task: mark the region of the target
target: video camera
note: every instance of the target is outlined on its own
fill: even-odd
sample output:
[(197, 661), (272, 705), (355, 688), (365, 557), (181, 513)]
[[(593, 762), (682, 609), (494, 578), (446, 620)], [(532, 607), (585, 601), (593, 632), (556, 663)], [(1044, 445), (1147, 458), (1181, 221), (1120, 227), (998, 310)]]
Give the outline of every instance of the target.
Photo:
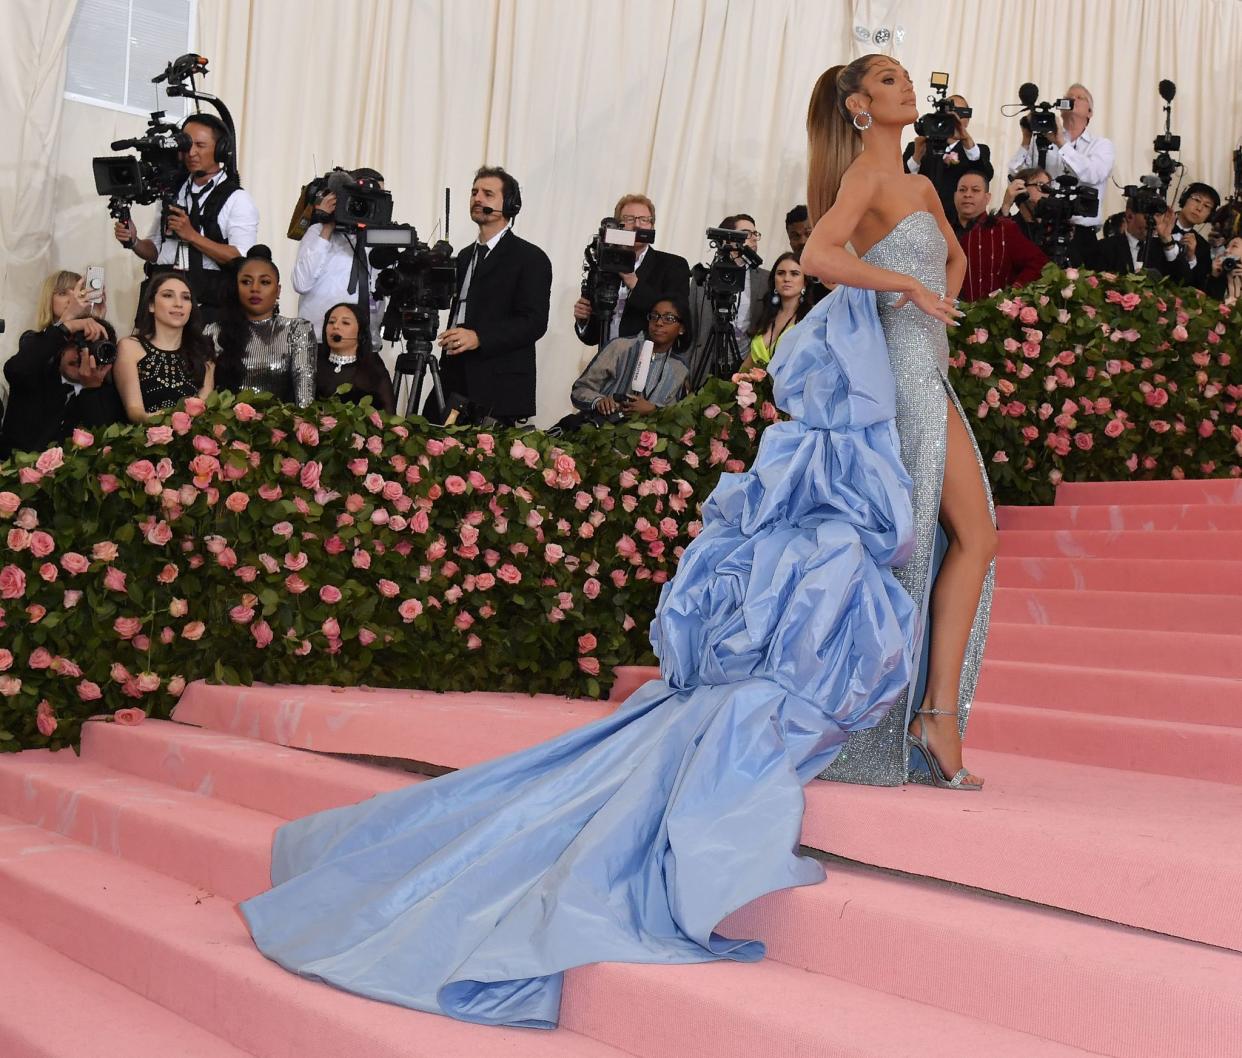
[[(301, 240), (312, 223), (332, 220), (339, 230), (356, 232), (362, 228), (378, 228), (392, 226), (393, 195), (380, 187), (378, 181), (364, 176), (360, 177), (342, 167), (335, 167), (328, 172), (309, 181), (302, 189), (287, 234), (290, 239)], [(331, 216), (319, 209), (319, 204), (330, 194), (336, 194), (336, 207)]]
[(583, 278), (581, 284), (581, 296), (591, 303), (592, 313), (602, 321), (607, 320), (614, 312), (619, 299), (620, 276), (635, 272), (639, 244), (651, 244), (655, 237), (655, 229), (625, 229), (620, 221), (612, 217), (605, 217), (600, 223), (599, 231), (584, 249)]
[(699, 286), (705, 288), (708, 299), (719, 314), (722, 309), (727, 309), (730, 321), (736, 316), (738, 298), (744, 289), (746, 274), (749, 268), (762, 266), (762, 258), (745, 244), (749, 236), (748, 231), (709, 227), (704, 234), (716, 252), (708, 266), (698, 262), (691, 270), (691, 279)]
[(929, 84), (934, 93), (927, 99), (933, 104), (931, 113), (918, 117), (914, 125), (915, 134), (926, 138), (928, 149), (936, 154), (943, 154), (949, 142), (958, 132), (958, 119), (968, 119), (973, 115), (973, 108), (954, 105), (947, 95), (949, 76), (948, 72), (932, 72)]
[(1063, 173), (1051, 182), (1049, 189), (1033, 207), (1032, 214), (1039, 227), (1035, 240), (1049, 257), (1063, 269), (1071, 264), (1072, 217), (1097, 217), (1099, 210), (1099, 193), (1095, 187), (1081, 184), (1077, 177), (1070, 173)]
[[(381, 324), (381, 336), (388, 341), (406, 340), (428, 354), (438, 329), (438, 312), (451, 307), (456, 291), (456, 268), (451, 245), (444, 241), (429, 245), (419, 240), (416, 229), (407, 223), (374, 228), (362, 228), (360, 236), (370, 250), (370, 264), (379, 270), (375, 280), (375, 295), (389, 299)], [(404, 353), (397, 358), (398, 373), (411, 373), (402, 363)]]
[(1140, 177), (1139, 184), (1125, 186), (1122, 191), (1126, 197), (1128, 207), (1133, 206), (1140, 212), (1152, 217), (1162, 214), (1168, 209), (1169, 189), (1173, 176), (1182, 163), (1172, 158), (1171, 152), (1180, 151), (1181, 137), (1171, 133), (1171, 114), (1172, 102), (1176, 94), (1176, 84), (1169, 80), (1163, 79), (1158, 82), (1158, 91), (1164, 102), (1165, 129), (1153, 140), (1153, 147), (1156, 153), (1152, 163), (1152, 173)]
[(1051, 136), (1056, 132), (1057, 124), (1056, 116), (1058, 112), (1071, 111), (1074, 105), (1073, 100), (1066, 98), (1058, 98), (1051, 103), (1038, 101), (1039, 90), (1037, 85), (1029, 82), (1022, 84), (1019, 89), (1020, 110), (1026, 114), (1020, 121), (1020, 126), (1025, 129), (1029, 129), (1033, 136)]

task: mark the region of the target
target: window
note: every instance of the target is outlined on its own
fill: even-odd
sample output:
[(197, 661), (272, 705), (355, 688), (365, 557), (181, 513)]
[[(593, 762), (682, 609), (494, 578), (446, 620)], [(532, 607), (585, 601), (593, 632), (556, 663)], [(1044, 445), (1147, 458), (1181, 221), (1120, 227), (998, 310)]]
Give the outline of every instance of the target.
[(151, 84), (151, 78), (162, 72), (170, 61), (192, 50), (195, 0), (79, 0), (69, 34), (66, 98), (139, 114), (163, 108), (173, 117), (186, 113), (188, 101), (169, 98), (164, 92), (164, 86)]

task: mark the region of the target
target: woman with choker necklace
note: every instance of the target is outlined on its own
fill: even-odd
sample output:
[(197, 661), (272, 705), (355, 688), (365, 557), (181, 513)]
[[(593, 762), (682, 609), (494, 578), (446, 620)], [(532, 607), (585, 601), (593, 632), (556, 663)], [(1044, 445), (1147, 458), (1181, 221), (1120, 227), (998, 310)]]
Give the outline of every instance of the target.
[(236, 264), (236, 281), (231, 287), (232, 294), (221, 307), (219, 322), (208, 325), (205, 331), (217, 350), (217, 386), (235, 393), (245, 389), (270, 393), (281, 401), (305, 407), (314, 399), (315, 379), (314, 333), (308, 320), (279, 316), (280, 277), (267, 246), (257, 243)]
[(319, 350), (316, 379), (316, 395), (321, 400), (337, 395), (337, 390), (344, 385), (349, 387), (339, 398), (347, 401), (357, 402), (370, 395), (374, 408), (395, 414), (395, 395), (388, 370), (376, 351), (372, 350), (369, 327), (364, 325), (356, 304), (344, 302), (331, 307), (325, 315), (322, 331), (324, 341)]
[(777, 259), (770, 273), (769, 290), (762, 307), (750, 330), (751, 340), (747, 355), (739, 369), (745, 372), (757, 366), (766, 370), (780, 341), (792, 327), (803, 319), (813, 305), (808, 295), (806, 279), (796, 254), (788, 251)]
[(119, 341), (114, 378), (130, 423), (143, 423), (189, 396), (207, 397), (214, 389), (214, 350), (201, 329), (199, 312), (186, 279), (180, 274), (169, 272), (151, 278), (140, 306), (135, 334)]

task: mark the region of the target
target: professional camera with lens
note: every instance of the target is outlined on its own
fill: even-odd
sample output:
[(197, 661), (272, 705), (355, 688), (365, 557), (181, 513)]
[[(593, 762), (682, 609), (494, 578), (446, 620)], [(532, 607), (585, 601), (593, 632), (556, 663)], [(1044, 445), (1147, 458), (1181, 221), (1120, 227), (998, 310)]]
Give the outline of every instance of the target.
[(1048, 190), (1033, 207), (1033, 214), (1037, 227), (1035, 240), (1049, 257), (1063, 269), (1073, 263), (1070, 257), (1073, 217), (1094, 217), (1098, 215), (1099, 193), (1095, 187), (1084, 185), (1071, 173), (1064, 173), (1051, 182)]
[(166, 122), (163, 110), (150, 113), (145, 135), (135, 138), (113, 141), (110, 146), (113, 151), (134, 150), (136, 154), (96, 157), (91, 160), (97, 194), (109, 198), (109, 214), (118, 220), (128, 223), (132, 204), (148, 205), (160, 200), (171, 205), (188, 175), (181, 154), (190, 147), (190, 137), (175, 124)]
[(748, 231), (711, 227), (704, 233), (716, 252), (708, 266), (698, 262), (691, 270), (691, 278), (698, 285), (705, 288), (708, 299), (714, 308), (730, 308), (729, 320), (736, 316), (738, 298), (744, 289), (748, 267), (758, 267), (763, 260), (745, 244), (749, 235)]
[(117, 346), (115, 342), (110, 336), (88, 341), (82, 333), (76, 331), (71, 338), (71, 343), (77, 346), (82, 352), (93, 356), (97, 365), (102, 366), (114, 364), (117, 356)]
[[(414, 344), (425, 353), (429, 351), (438, 329), (438, 313), (451, 307), (456, 290), (456, 268), (451, 245), (443, 240), (431, 245), (419, 241), (417, 232), (411, 225), (399, 224), (386, 227), (365, 229), (365, 242), (370, 251), (370, 264), (379, 270), (375, 280), (375, 296), (389, 299), (381, 324), (382, 337), (388, 341), (404, 340)], [(400, 355), (397, 362), (397, 372), (408, 373)]]
[(1055, 134), (1057, 126), (1057, 113), (1072, 110), (1074, 105), (1071, 99), (1059, 98), (1051, 103), (1038, 101), (1039, 90), (1037, 85), (1029, 82), (1020, 85), (1019, 94), (1021, 110), (1025, 114), (1020, 123), (1023, 128), (1029, 128), (1033, 136), (1050, 136)]
[(969, 119), (973, 113), (972, 108), (957, 106), (947, 97), (949, 74), (944, 72), (932, 72), (929, 84), (934, 93), (928, 98), (932, 105), (932, 112), (919, 117), (914, 124), (915, 134), (926, 138), (928, 149), (936, 154), (943, 154), (950, 140), (957, 134), (957, 119)]
[(628, 230), (614, 217), (606, 217), (601, 221), (599, 230), (584, 250), (583, 276), (580, 295), (591, 303), (592, 314), (603, 321), (612, 316), (618, 304), (621, 276), (635, 272), (639, 245), (654, 242), (655, 229), (640, 229)]

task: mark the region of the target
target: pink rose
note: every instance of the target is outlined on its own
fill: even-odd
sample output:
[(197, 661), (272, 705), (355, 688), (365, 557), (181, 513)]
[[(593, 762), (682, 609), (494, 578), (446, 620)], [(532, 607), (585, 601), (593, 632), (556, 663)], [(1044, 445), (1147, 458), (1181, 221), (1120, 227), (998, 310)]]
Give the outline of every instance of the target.
[(72, 442), (76, 447), (81, 448), (90, 447), (95, 441), (93, 434), (86, 430), (81, 428), (75, 428), (71, 437)]
[(1123, 421), (1117, 418), (1112, 418), (1106, 425), (1104, 429), (1105, 435), (1110, 438), (1115, 438), (1121, 436), (1125, 431), (1125, 425)]
[(564, 558), (564, 550), (559, 544), (553, 543), (548, 543), (545, 547), (544, 557), (547, 562), (551, 564), (555, 564)]
[(234, 491), (225, 499), (225, 505), (228, 510), (234, 513), (241, 513), (246, 510), (250, 502), (250, 498), (246, 493), (238, 491)]
[(43, 475), (50, 474), (64, 465), (63, 448), (56, 446), (48, 449), (39, 455), (35, 463), (35, 468)]
[(272, 531), (273, 533), (286, 539), (292, 536), (294, 530), (292, 524), (287, 521), (283, 521), (273, 526)]
[(19, 496), (14, 493), (8, 491), (0, 492), (0, 517), (9, 518), (19, 509), (21, 501)]
[(36, 670), (46, 670), (52, 665), (53, 657), (49, 651), (43, 647), (39, 647), (32, 651), (27, 660), (27, 667)]
[(318, 445), (319, 441), (319, 436), (318, 431), (312, 424), (305, 422), (300, 422), (295, 431), (295, 436), (299, 443), (306, 446), (311, 447)]
[(309, 562), (309, 558), (305, 552), (294, 553), (290, 552), (284, 558), (284, 565), (286, 569), (292, 572), (298, 572), (306, 568)]
[(233, 413), (235, 418), (241, 422), (249, 422), (258, 418), (258, 413), (254, 407), (245, 402), (238, 402), (233, 407)]
[(11, 668), (14, 660), (13, 655), (7, 648), (0, 648), (0, 672), (6, 671)]
[(461, 631), (467, 631), (475, 623), (472, 615), (466, 611), (460, 611), (454, 619), (454, 626)]
[(585, 673), (591, 676), (598, 676), (600, 671), (600, 664), (598, 659), (594, 657), (580, 657), (578, 660), (578, 667)]
[(400, 593), (400, 588), (398, 584), (388, 579), (380, 579), (377, 584), (377, 589), (385, 598), (393, 598)]
[(171, 443), (174, 437), (174, 433), (170, 425), (159, 425), (146, 428), (146, 446), (161, 445), (165, 445)]
[(191, 641), (197, 641), (202, 638), (206, 629), (205, 624), (201, 621), (193, 621), (186, 624), (181, 631), (181, 636), (185, 639)]
[(23, 570), (13, 565), (7, 565), (0, 569), (0, 598), (9, 599), (17, 599), (24, 595), (26, 584), (26, 576)]
[(27, 530), (20, 528), (13, 528), (7, 533), (6, 544), (9, 550), (15, 552), (20, 552), (26, 550), (30, 545), (30, 534)]
[(154, 464), (149, 460), (144, 459), (133, 462), (126, 469), (127, 476), (136, 481), (142, 483), (152, 480), (156, 477), (156, 470)]
[(55, 543), (50, 534), (40, 530), (31, 534), (29, 543), (32, 553), (37, 557), (45, 557), (50, 554), (55, 550)]
[(253, 608), (239, 604), (235, 606), (229, 611), (229, 615), (232, 621), (241, 624), (248, 624), (255, 617), (255, 612)]
[(86, 572), (89, 568), (89, 560), (84, 556), (76, 552), (65, 552), (60, 559), (60, 563), (65, 572), (71, 575), (78, 575)]
[(322, 474), (322, 464), (317, 461), (309, 461), (303, 465), (300, 472), (299, 479), (301, 485), (305, 488), (312, 490), (319, 488)]
[(39, 704), (36, 715), (36, 725), (39, 733), (45, 737), (50, 737), (59, 725), (48, 701), (44, 699)]
[(89, 680), (82, 680), (77, 684), (76, 690), (81, 701), (90, 701), (99, 700), (102, 696), (101, 690), (97, 684)]
[(110, 541), (103, 541), (95, 544), (92, 549), (92, 556), (95, 560), (107, 562), (112, 562), (119, 556), (119, 550), (116, 544)]
[(171, 542), (173, 536), (172, 531), (167, 522), (161, 520), (149, 529), (146, 534), (146, 538), (149, 543), (155, 546), (164, 546)]
[(409, 623), (413, 621), (421, 615), (423, 611), (422, 603), (416, 599), (411, 598), (403, 601), (398, 608), (398, 612), (404, 622)]
[(104, 584), (108, 590), (120, 592), (125, 592), (127, 575), (123, 572), (113, 566), (108, 566), (105, 573)]
[(467, 492), (467, 483), (464, 479), (457, 475), (449, 475), (444, 481), (444, 487), (447, 492), (454, 495), (459, 495)]
[(141, 631), (142, 625), (141, 619), (133, 617), (119, 617), (115, 619), (113, 627), (117, 634), (124, 639), (131, 639)]
[(256, 645), (259, 649), (264, 649), (271, 644), (274, 638), (273, 630), (265, 620), (260, 619), (251, 625), (250, 631), (255, 641)]
[(592, 577), (587, 579), (583, 586), (583, 594), (589, 599), (593, 600), (599, 596), (601, 589), (601, 585), (598, 579)]
[(515, 585), (521, 581), (522, 575), (520, 571), (517, 567), (510, 563), (503, 563), (496, 572), (497, 577), (506, 584)]
[(578, 637), (577, 643), (579, 654), (586, 654), (596, 649), (597, 644), (597, 640), (594, 634), (587, 633)]
[(343, 595), (338, 588), (332, 585), (323, 585), (319, 592), (319, 597), (321, 601), (327, 604), (335, 604), (341, 601)]
[(186, 685), (186, 681), (184, 677), (180, 675), (176, 675), (168, 680), (167, 689), (168, 693), (178, 698), (184, 691)]
[(377, 637), (376, 633), (365, 627), (359, 630), (358, 635), (359, 643), (365, 647), (376, 641)]
[(146, 712), (140, 708), (132, 707), (116, 710), (113, 716), (113, 721), (120, 726), (136, 726), (141, 723), (146, 719)]

